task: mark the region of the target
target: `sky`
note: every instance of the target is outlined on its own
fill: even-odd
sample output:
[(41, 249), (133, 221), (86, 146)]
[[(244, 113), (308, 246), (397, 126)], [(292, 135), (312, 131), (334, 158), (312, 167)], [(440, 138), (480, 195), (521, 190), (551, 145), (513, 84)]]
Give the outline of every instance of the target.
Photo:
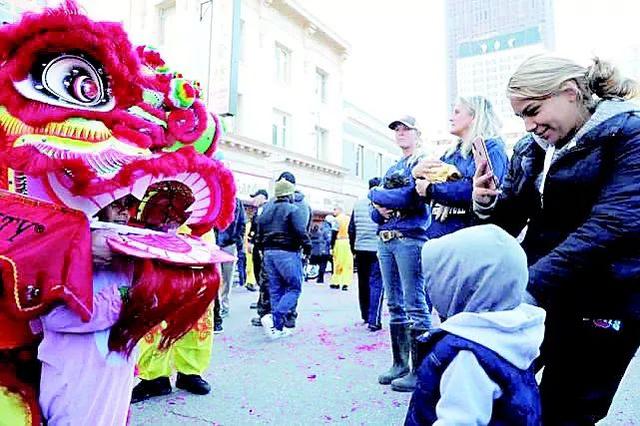
[(344, 86), (346, 99), (384, 121), (389, 121), (406, 114), (415, 116), (427, 134), (437, 126), (442, 127), (448, 115), (443, 109), (446, 105), (444, 0), (298, 0), (302, 5), (350, 43), (351, 53), (345, 64), (345, 81)]

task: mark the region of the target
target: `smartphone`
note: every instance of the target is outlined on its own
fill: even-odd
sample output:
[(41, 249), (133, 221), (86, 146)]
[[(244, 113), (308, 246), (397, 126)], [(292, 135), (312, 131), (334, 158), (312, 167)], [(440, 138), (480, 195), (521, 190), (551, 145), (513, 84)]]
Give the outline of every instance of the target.
[[(489, 171), (493, 173), (493, 169), (486, 145), (485, 141), (480, 137), (476, 137), (472, 142), (472, 147), (473, 155), (476, 167), (477, 169), (484, 160), (487, 163)], [(494, 174), (492, 178), (496, 189), (500, 186), (497, 178)]]

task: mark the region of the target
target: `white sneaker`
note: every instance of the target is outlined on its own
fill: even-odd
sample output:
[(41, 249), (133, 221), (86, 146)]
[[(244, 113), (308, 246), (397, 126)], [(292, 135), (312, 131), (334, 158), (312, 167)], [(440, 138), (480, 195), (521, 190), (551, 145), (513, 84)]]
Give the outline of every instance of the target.
[(272, 340), (274, 340), (288, 336), (284, 330), (279, 330), (274, 327), (271, 327), (267, 333), (268, 337)]
[(262, 317), (260, 321), (267, 336), (270, 336), (270, 330), (274, 327), (272, 315), (271, 314), (267, 314)]

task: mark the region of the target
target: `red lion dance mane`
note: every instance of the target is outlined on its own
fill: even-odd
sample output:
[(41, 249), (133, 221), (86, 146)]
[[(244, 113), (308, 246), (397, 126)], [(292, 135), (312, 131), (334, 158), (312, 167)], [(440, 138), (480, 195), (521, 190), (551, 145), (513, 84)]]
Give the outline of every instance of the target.
[[(0, 369), (0, 386), (33, 403), (33, 395), (20, 377), (21, 348), (37, 342), (26, 323), (63, 302), (87, 321), (91, 316), (91, 243), (67, 247), (52, 235), (63, 226), (74, 226), (74, 241), (84, 241), (89, 232), (89, 223), (98, 212), (117, 199), (133, 196), (132, 222), (108, 242), (114, 250), (135, 259), (134, 282), (118, 322), (113, 328), (109, 343), (110, 349), (129, 354), (140, 337), (162, 321), (166, 322), (161, 348), (166, 348), (192, 328), (214, 299), (219, 283), (215, 251), (197, 238), (214, 228), (223, 229), (233, 220), (235, 186), (231, 172), (213, 158), (222, 130), (219, 118), (205, 110), (198, 84), (169, 69), (158, 52), (147, 46), (133, 47), (120, 23), (92, 21), (70, 0), (61, 6), (38, 13), (25, 13), (19, 22), (0, 27), (0, 190), (0, 259), (0, 365), (12, 366)], [(177, 225), (189, 226), (193, 237), (162, 232)], [(17, 231), (1, 238), (8, 230), (6, 218), (16, 219)], [(62, 244), (48, 251), (51, 240)], [(28, 407), (37, 421), (37, 407)], [(54, 274), (50, 268), (59, 264)]]

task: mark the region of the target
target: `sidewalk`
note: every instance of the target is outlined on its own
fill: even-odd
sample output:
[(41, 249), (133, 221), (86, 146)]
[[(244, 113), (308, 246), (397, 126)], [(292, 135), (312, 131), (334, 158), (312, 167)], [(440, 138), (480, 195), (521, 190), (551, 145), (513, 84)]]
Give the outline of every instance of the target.
[(252, 326), (249, 319), (256, 313), (248, 308), (258, 295), (239, 288), (232, 289), (230, 316), (224, 319), (224, 333), (215, 336), (212, 365), (205, 377), (212, 385), (212, 394), (205, 396), (194, 396), (179, 390), (168, 396), (133, 405), (130, 425), (180, 425), (184, 424), (235, 425), (306, 425), (329, 424), (360, 425), (399, 425), (403, 423), (410, 395), (391, 391), (390, 387), (377, 384), (377, 375), (390, 366), (391, 360), (387, 329), (373, 333), (359, 325), (357, 290), (354, 286), (346, 292), (306, 282), (300, 299), (298, 325), (294, 336), (269, 342), (261, 328)]
[[(136, 404), (131, 411), (131, 425), (226, 425), (281, 425), (285, 426), (329, 424), (352, 425), (403, 425), (410, 395), (391, 391), (389, 387), (377, 384), (377, 375), (388, 367), (391, 361), (387, 327), (388, 317), (383, 317), (384, 329), (373, 334), (360, 325), (356, 287), (347, 292), (307, 283), (303, 287), (299, 308), (298, 328), (294, 336), (272, 342), (266, 339), (262, 328), (251, 326), (249, 322), (255, 311), (248, 308), (258, 295), (239, 288), (232, 289), (230, 316), (224, 319), (224, 334), (215, 336), (212, 366), (205, 376), (212, 386), (212, 394), (205, 396), (195, 396), (179, 390), (168, 396)], [(637, 354), (610, 411), (610, 417), (598, 425), (640, 425), (640, 358)]]

